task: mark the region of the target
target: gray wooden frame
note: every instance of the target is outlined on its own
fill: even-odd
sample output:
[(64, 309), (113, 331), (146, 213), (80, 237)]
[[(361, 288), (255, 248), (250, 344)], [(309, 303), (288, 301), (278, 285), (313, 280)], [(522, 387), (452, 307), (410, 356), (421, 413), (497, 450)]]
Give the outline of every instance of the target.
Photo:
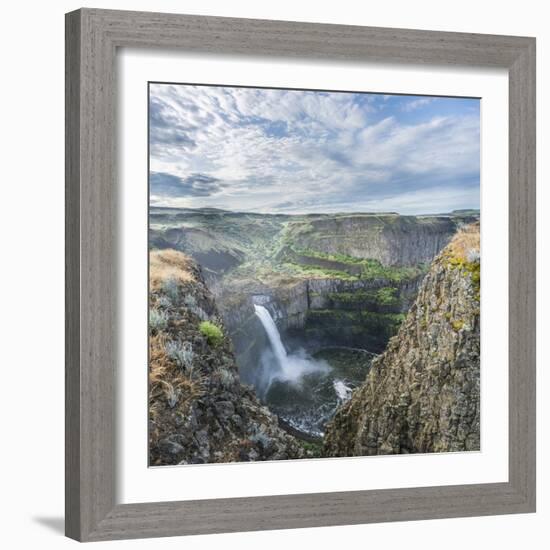
[[(66, 15), (66, 535), (83, 541), (307, 527), (419, 519), (535, 512), (535, 38), (393, 29), (121, 11), (82, 9)], [(453, 65), (506, 68), (509, 72), (509, 304), (509, 481), (501, 483), (172, 502), (115, 504), (114, 437), (115, 372), (117, 351), (115, 266), (116, 260), (115, 71), (115, 56), (118, 47), (175, 48), (192, 51), (285, 57)]]

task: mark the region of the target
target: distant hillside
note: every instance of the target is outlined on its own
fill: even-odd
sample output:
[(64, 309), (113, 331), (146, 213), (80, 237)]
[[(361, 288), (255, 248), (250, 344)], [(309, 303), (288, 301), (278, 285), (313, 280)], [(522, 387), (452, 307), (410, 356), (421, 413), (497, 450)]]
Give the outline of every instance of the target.
[(209, 272), (216, 274), (224, 273), (239, 266), (261, 261), (264, 268), (275, 268), (276, 272), (301, 277), (300, 265), (325, 267), (326, 260), (343, 264), (343, 270), (337, 266), (330, 269), (355, 275), (358, 270), (350, 264), (367, 259), (378, 261), (384, 266), (412, 266), (429, 262), (449, 240), (459, 226), (477, 219), (464, 213), (435, 216), (402, 216), (393, 213), (379, 214), (360, 213), (352, 214), (322, 214), (300, 215), (267, 214), (230, 212), (216, 209), (184, 209), (152, 207), (150, 211), (150, 243), (152, 248), (173, 248), (191, 255)]

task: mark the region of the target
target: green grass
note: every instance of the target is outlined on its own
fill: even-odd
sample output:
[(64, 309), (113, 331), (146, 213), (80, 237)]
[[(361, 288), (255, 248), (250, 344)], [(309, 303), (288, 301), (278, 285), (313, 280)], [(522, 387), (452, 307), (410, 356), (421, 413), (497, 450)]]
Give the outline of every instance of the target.
[(359, 278), (344, 271), (325, 268), (318, 266), (305, 265), (287, 261), (281, 265), (289, 272), (296, 275), (312, 276), (316, 276), (324, 278), (338, 278), (344, 280), (355, 281), (359, 280)]
[(388, 306), (395, 306), (399, 305), (400, 301), (399, 297), (397, 295), (397, 289), (393, 287), (382, 287), (375, 292), (376, 301), (380, 304)]
[(223, 340), (224, 336), (223, 332), (220, 327), (214, 324), (209, 321), (204, 321), (200, 323), (199, 328), (200, 332), (206, 337), (209, 344), (215, 347), (219, 345)]
[[(341, 254), (330, 254), (308, 249), (304, 249), (292, 248), (292, 252), (297, 255), (306, 257), (310, 259), (317, 259), (337, 262), (344, 265), (341, 270), (326, 269), (320, 266), (305, 266), (296, 262), (296, 260), (290, 261), (287, 258), (287, 263), (300, 268), (307, 273), (317, 272), (329, 276), (341, 276), (342, 272), (346, 274), (345, 278), (353, 280), (383, 278), (393, 281), (398, 282), (416, 277), (427, 270), (427, 266), (421, 265), (413, 267), (405, 267), (383, 266), (380, 261), (373, 259), (357, 258)], [(353, 275), (345, 271), (345, 264), (355, 268), (360, 265), (361, 273), (359, 276)]]

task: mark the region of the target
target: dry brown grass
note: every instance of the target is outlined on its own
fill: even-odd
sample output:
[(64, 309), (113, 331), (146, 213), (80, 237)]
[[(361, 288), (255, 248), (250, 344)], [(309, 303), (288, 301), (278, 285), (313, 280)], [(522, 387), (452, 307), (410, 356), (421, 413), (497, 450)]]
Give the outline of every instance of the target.
[(479, 223), (474, 223), (460, 229), (453, 238), (447, 247), (447, 253), (452, 257), (462, 261), (468, 261), (468, 255), (472, 252), (480, 252), (480, 228)]
[(175, 367), (171, 362), (165, 351), (166, 336), (161, 333), (154, 336), (150, 336), (149, 344), (150, 350), (150, 361), (149, 380), (152, 385), (158, 383), (166, 378), (168, 371)]
[(182, 253), (172, 249), (165, 250), (155, 250), (150, 252), (149, 277), (150, 289), (156, 289), (160, 287), (162, 283), (170, 279), (173, 279), (180, 282), (187, 282), (193, 279), (190, 269), (191, 258)]

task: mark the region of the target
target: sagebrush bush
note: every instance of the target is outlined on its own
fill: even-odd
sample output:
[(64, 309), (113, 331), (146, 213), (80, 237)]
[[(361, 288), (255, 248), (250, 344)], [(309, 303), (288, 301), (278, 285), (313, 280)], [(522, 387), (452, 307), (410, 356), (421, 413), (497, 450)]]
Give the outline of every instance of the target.
[(179, 297), (179, 291), (178, 282), (173, 278), (168, 278), (162, 282), (162, 290), (168, 297), (171, 301), (173, 303), (177, 301)]
[(197, 304), (195, 296), (191, 294), (187, 294), (184, 299), (184, 303), (190, 308), (196, 307)]
[(160, 295), (162, 296), (158, 297), (157, 302), (156, 301), (157, 306), (163, 309), (167, 309), (171, 307), (172, 303), (170, 299), (167, 295)]
[(166, 343), (166, 352), (169, 358), (175, 362), (177, 366), (190, 372), (191, 372), (194, 358), (194, 352), (191, 343), (171, 340)]
[(162, 311), (155, 309), (151, 309), (149, 312), (149, 326), (152, 332), (158, 332), (162, 330), (167, 327), (168, 321), (168, 316)]
[(223, 332), (221, 328), (209, 321), (204, 321), (200, 323), (199, 328), (200, 332), (206, 337), (209, 344), (213, 346), (217, 346), (222, 342), (224, 337)]

